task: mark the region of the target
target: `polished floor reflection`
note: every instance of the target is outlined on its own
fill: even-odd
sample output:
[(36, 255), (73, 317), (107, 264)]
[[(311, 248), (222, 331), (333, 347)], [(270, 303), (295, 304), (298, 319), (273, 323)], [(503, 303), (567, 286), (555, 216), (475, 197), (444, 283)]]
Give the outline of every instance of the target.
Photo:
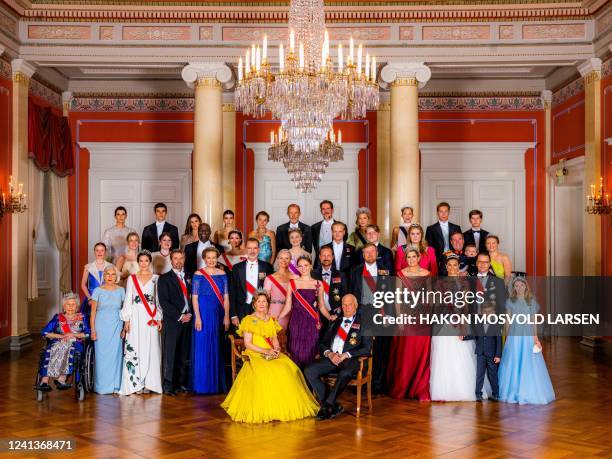
[[(0, 358), (0, 421), (1, 439), (12, 439), (41, 437), (52, 439), (74, 439), (79, 457), (242, 457), (246, 458), (305, 457), (335, 458), (436, 456), (457, 457), (612, 457), (612, 353), (593, 353), (579, 345), (579, 339), (559, 338), (544, 342), (545, 356), (558, 399), (548, 406), (520, 406), (489, 402), (478, 403), (422, 403), (407, 400), (398, 402), (387, 397), (375, 398), (373, 415), (366, 414), (359, 420), (349, 413), (331, 421), (319, 422), (311, 419), (289, 423), (275, 423), (263, 425), (245, 425), (233, 423), (219, 406), (224, 397), (182, 395), (171, 397), (154, 395), (123, 397), (90, 395), (85, 402), (75, 402), (72, 392), (53, 391), (43, 402), (37, 402), (32, 390), (38, 347), (22, 353), (4, 353)], [(348, 411), (352, 408), (354, 396), (348, 393), (343, 402)]]

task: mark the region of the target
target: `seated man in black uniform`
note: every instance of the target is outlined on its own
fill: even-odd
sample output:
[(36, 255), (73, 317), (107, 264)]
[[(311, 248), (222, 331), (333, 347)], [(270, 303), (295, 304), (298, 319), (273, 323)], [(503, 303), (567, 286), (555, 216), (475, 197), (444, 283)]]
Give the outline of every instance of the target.
[[(350, 293), (342, 297), (342, 308), (343, 314), (331, 323), (319, 345), (319, 353), (321, 357), (315, 362), (306, 367), (304, 372), (307, 380), (314, 391), (321, 406), (316, 418), (322, 420), (336, 417), (343, 412), (343, 407), (335, 401), (359, 370), (359, 357), (370, 356), (373, 341), (371, 336), (363, 336), (360, 316), (357, 312), (358, 305), (356, 297)], [(337, 373), (336, 383), (327, 394), (326, 386), (320, 378), (331, 373)]]

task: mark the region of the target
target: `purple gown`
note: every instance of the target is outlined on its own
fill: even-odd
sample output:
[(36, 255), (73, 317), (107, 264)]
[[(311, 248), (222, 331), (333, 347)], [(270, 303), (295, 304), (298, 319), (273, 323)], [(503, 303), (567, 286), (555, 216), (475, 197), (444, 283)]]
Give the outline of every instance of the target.
[[(301, 304), (300, 304), (293, 293), (291, 314), (289, 322), (289, 341), (288, 345), (291, 358), (301, 368), (313, 362), (317, 353), (317, 347), (319, 336), (319, 329), (317, 329), (317, 323)], [(315, 303), (317, 299), (317, 289), (298, 289), (298, 291), (303, 297), (313, 308), (318, 314), (319, 310)]]

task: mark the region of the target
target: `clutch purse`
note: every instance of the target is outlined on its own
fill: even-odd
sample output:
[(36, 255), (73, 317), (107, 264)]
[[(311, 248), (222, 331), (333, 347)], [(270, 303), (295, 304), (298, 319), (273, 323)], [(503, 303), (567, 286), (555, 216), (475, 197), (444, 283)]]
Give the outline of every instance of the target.
[(533, 349), (533, 353), (535, 354), (540, 353), (542, 352), (542, 348), (540, 347), (536, 344), (534, 344)]

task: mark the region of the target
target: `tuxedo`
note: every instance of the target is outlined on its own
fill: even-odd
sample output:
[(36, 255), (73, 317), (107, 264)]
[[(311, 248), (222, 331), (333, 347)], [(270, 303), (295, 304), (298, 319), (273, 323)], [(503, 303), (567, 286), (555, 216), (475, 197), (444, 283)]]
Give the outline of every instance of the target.
[[(489, 232), (481, 229), (480, 232), (479, 245), (476, 247), (479, 253), (487, 252), (486, 247), (486, 238), (489, 234)], [(475, 233), (472, 228), (471, 228), (463, 233), (464, 239), (464, 247), (469, 244), (475, 245), (475, 239), (474, 235)]]
[[(246, 288), (247, 274), (247, 265), (248, 261), (245, 260), (234, 265), (231, 273), (230, 292), (230, 318), (236, 317), (240, 320), (253, 312), (251, 304), (247, 303), (248, 293)], [(257, 260), (258, 267), (257, 272), (257, 285), (253, 285), (257, 289), (263, 289), (265, 277), (272, 274), (274, 270), (272, 265), (261, 260)]]
[(425, 238), (429, 245), (435, 249), (436, 257), (439, 263), (445, 261), (444, 258), (445, 244), (449, 250), (453, 250), (450, 241), (450, 235), (457, 232), (461, 233), (461, 227), (448, 221), (448, 236), (445, 237), (440, 223), (439, 221), (434, 224), (427, 227)]
[[(282, 249), (290, 249), (291, 245), (289, 241), (289, 237), (288, 233), (290, 228), (290, 223), (288, 222), (278, 226), (276, 230), (276, 247), (277, 253)], [(298, 226), (302, 234), (302, 247), (309, 255), (312, 251), (312, 235), (310, 226), (307, 225), (299, 221)]]
[(326, 293), (326, 298), (333, 314), (339, 314), (341, 310), (342, 297), (349, 292), (348, 279), (345, 273), (338, 271), (332, 264), (331, 273), (325, 280), (322, 274), (323, 268), (320, 266), (313, 270), (311, 274), (313, 279), (324, 280), (329, 284), (329, 294)]
[[(393, 252), (388, 248), (379, 243), (377, 246), (377, 264), (385, 269), (389, 270), (390, 275), (395, 275), (395, 270)], [(355, 258), (357, 263), (364, 263), (363, 254), (363, 249), (359, 249)]]
[[(374, 292), (365, 278), (364, 271), (366, 264), (363, 263), (358, 265), (351, 270), (350, 284), (351, 292), (356, 297), (361, 309), (361, 314), (365, 328), (372, 328), (374, 323), (374, 315), (381, 314), (394, 314), (394, 305), (385, 303), (382, 309), (373, 307), (373, 296), (375, 292), (382, 292), (389, 291), (396, 286), (389, 269), (376, 263), (376, 270), (377, 276), (372, 276), (372, 280), (374, 284)], [(390, 352), (391, 340), (391, 336), (377, 336), (373, 346), (374, 363), (372, 384), (374, 393), (380, 394), (386, 392), (386, 371)]]
[[(315, 257), (318, 258), (318, 254), (320, 249), (320, 236), (321, 230), (323, 223), (323, 219), (322, 221), (317, 222), (311, 226), (312, 241), (315, 254)], [(345, 229), (344, 241), (346, 241), (348, 237), (348, 233)], [(341, 223), (334, 219), (334, 223)], [(322, 244), (325, 245), (327, 244)]]
[[(306, 378), (321, 404), (334, 405), (339, 396), (359, 370), (359, 357), (368, 357), (372, 351), (372, 337), (363, 335), (361, 324), (361, 317), (358, 312), (344, 328), (348, 337), (343, 342), (338, 333), (339, 328), (343, 325), (344, 319), (341, 315), (330, 325), (319, 344), (319, 359), (305, 368), (304, 373)], [(328, 357), (324, 357), (325, 351), (347, 353), (351, 356), (346, 359), (338, 366), (334, 365)], [(336, 383), (326, 395), (326, 385), (321, 381), (321, 377), (332, 373), (337, 373)]]
[[(352, 267), (357, 263), (355, 247), (345, 242), (344, 241), (340, 257), (340, 263), (339, 270), (344, 273), (348, 276)], [(338, 269), (336, 262), (336, 254), (334, 250), (334, 243), (333, 241), (330, 243), (322, 247), (329, 247), (332, 249), (334, 260), (332, 264), (334, 268)], [(315, 264), (315, 268), (319, 266), (319, 262), (318, 257)]]
[(186, 298), (181, 287), (179, 277), (173, 269), (166, 273), (159, 276), (157, 287), (157, 294), (158, 304), (163, 313), (162, 328), (163, 362), (163, 390), (171, 392), (179, 388), (187, 386), (188, 370), (187, 363), (189, 359), (192, 321), (185, 323), (178, 321), (182, 314), (192, 313), (192, 306), (190, 302), (190, 288), (185, 280), (184, 284), (187, 291)]
[(494, 363), (495, 356), (501, 359), (502, 351), (502, 334), (501, 327), (497, 324), (488, 325), (486, 331), (483, 324), (478, 324), (476, 329), (477, 333), (474, 335), (466, 335), (463, 340), (476, 340), (475, 352), (477, 359), (477, 372), (475, 393), (477, 399), (482, 399), (482, 391), (485, 375), (485, 371), (492, 389), (492, 395), (495, 399), (499, 398), (498, 373), (499, 364)]
[[(485, 302), (490, 302), (495, 303), (495, 311), (497, 314), (501, 314), (505, 312), (507, 293), (506, 287), (504, 281), (496, 276), (491, 272), (489, 272), (483, 284), (482, 277), (474, 276), (470, 278), (472, 282), (472, 291), (477, 292), (481, 291)], [(479, 313), (481, 311), (472, 311), (475, 313)]]
[[(142, 250), (147, 250), (152, 253), (160, 250), (159, 238), (156, 223), (153, 223), (143, 228), (141, 243)], [(172, 240), (172, 249), (178, 249), (180, 244), (179, 236), (177, 227), (165, 221), (163, 228), (162, 233), (169, 233)]]
[[(200, 241), (199, 240), (192, 243), (186, 245), (184, 249), (185, 259), (185, 270), (186, 278), (191, 281), (195, 272), (197, 271), (198, 267), (198, 245)], [(221, 254), (225, 251), (224, 247), (209, 240), (211, 247), (215, 247)]]

